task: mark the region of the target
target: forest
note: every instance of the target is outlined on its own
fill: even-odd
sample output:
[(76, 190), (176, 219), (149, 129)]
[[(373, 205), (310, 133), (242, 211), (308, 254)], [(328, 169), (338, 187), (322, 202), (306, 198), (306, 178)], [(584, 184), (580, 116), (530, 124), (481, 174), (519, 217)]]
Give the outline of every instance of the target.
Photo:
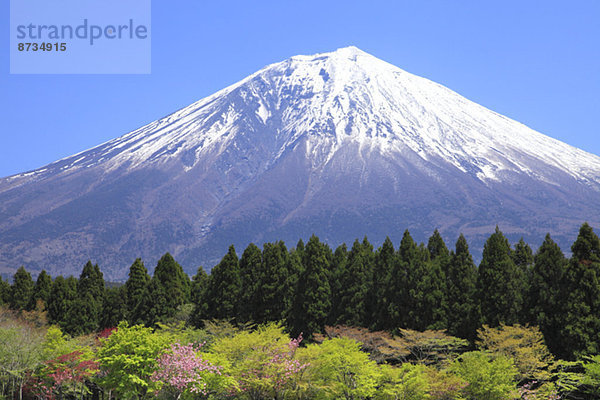
[(437, 229), (426, 243), (417, 244), (406, 230), (397, 249), (388, 237), (377, 249), (366, 239), (332, 249), (315, 236), (288, 249), (282, 241), (257, 246), (250, 243), (239, 258), (233, 245), (208, 275), (201, 266), (191, 280), (168, 252), (159, 260), (151, 277), (141, 258), (134, 261), (124, 285), (107, 285), (98, 265), (87, 261), (79, 277), (50, 277), (44, 270), (34, 280), (24, 267), (18, 269), (11, 283), (0, 279), (0, 390), (2, 398), (59, 399), (199, 398), (288, 399), (598, 399), (600, 393), (600, 239), (586, 222), (580, 229), (568, 259), (548, 234), (535, 253), (522, 239), (512, 246), (498, 227), (486, 241), (479, 266), (475, 265), (466, 240), (462, 234), (450, 251)]

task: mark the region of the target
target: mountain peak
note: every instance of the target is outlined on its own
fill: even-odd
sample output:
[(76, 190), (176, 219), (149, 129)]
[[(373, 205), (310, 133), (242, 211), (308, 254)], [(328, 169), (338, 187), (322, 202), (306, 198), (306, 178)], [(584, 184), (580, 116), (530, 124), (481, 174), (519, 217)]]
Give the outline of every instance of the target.
[[(413, 75), (351, 46), (328, 53), (298, 56), (270, 65), (236, 83), (167, 116), (99, 146), (55, 162), (40, 169), (0, 180), (0, 268), (24, 264), (41, 268), (60, 261), (74, 266), (91, 258), (102, 265), (123, 267), (137, 257), (152, 260), (170, 250), (188, 266), (212, 265), (231, 243), (242, 246), (272, 240), (294, 241), (315, 232), (333, 244), (367, 235), (377, 241), (408, 228), (422, 239), (435, 227), (449, 236), (487, 234), (496, 225), (525, 228), (532, 234), (556, 233), (565, 238), (576, 233), (579, 224), (600, 210), (600, 158), (548, 137), (481, 106), (432, 81)], [(109, 275), (125, 277), (125, 268)]]

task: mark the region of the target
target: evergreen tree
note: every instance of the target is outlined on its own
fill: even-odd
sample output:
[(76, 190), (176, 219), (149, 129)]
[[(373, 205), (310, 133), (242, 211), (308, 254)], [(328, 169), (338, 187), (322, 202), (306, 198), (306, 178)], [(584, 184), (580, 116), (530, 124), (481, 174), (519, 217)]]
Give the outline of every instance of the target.
[(42, 301), (44, 305), (44, 308), (47, 308), (48, 302), (50, 295), (52, 284), (52, 278), (47, 274), (45, 270), (42, 270), (38, 276), (35, 285), (33, 289), (31, 300), (27, 309), (31, 310), (35, 309), (38, 301)]
[(289, 276), (288, 282), (289, 286), (289, 295), (284, 299), (285, 307), (284, 317), (285, 319), (289, 318), (292, 308), (295, 297), (295, 292), (298, 285), (299, 280), (303, 272), (303, 268), (302, 261), (300, 254), (296, 249), (292, 249), (289, 253), (287, 260), (287, 269)]
[(340, 297), (338, 324), (354, 326), (366, 326), (368, 321), (367, 310), (367, 298), (369, 290), (372, 285), (373, 264), (374, 260), (373, 247), (365, 237), (361, 243), (356, 239), (348, 256), (345, 273), (340, 276)]
[(122, 321), (127, 320), (129, 313), (127, 301), (128, 300), (127, 293), (127, 287), (123, 285), (117, 287), (107, 288), (104, 297), (104, 301), (100, 321), (100, 328), (103, 329), (116, 327)]
[(84, 266), (77, 285), (77, 299), (72, 303), (69, 312), (68, 322), (65, 326), (67, 331), (72, 334), (76, 334), (89, 333), (98, 330), (103, 305), (105, 286), (103, 275), (97, 264), (93, 265), (90, 260)]
[(476, 336), (476, 331), (479, 326), (479, 317), (477, 297), (477, 268), (474, 263), (465, 238), (461, 233), (456, 243), (456, 251), (451, 253), (446, 277), (446, 281), (448, 309), (447, 317), (448, 321), (448, 334), (473, 341)]
[(127, 313), (127, 318), (131, 324), (138, 324), (144, 321), (143, 309), (144, 307), (144, 296), (147, 290), (147, 287), (151, 279), (145, 266), (141, 259), (137, 258), (131, 266), (129, 271), (128, 280), (126, 281), (124, 293), (126, 301)]
[(97, 264), (93, 265), (90, 260), (84, 266), (78, 282), (77, 288), (79, 296), (83, 298), (89, 295), (96, 303), (101, 303), (103, 299), (105, 288), (105, 284), (103, 274), (100, 270)]
[(404, 234), (400, 244), (398, 254), (401, 267), (404, 271), (405, 280), (404, 285), (400, 288), (400, 296), (396, 301), (395, 312), (399, 314), (398, 318), (392, 318), (402, 322), (395, 327), (405, 327), (422, 331), (427, 329), (436, 328), (444, 322), (439, 320), (443, 315), (444, 279), (439, 266), (435, 269), (429, 258), (429, 252), (423, 244), (417, 246), (407, 229)]
[(578, 237), (572, 246), (572, 257), (567, 267), (565, 275), (565, 311), (563, 316), (564, 326), (561, 333), (562, 339), (561, 343), (568, 358), (589, 354), (598, 354), (600, 350), (600, 338), (598, 334), (600, 330), (600, 240), (589, 224), (585, 223), (580, 229)]
[(520, 274), (511, 256), (510, 244), (497, 226), (495, 232), (490, 236), (484, 245), (483, 256), (478, 273), (478, 290), (481, 309), (482, 323), (495, 327), (503, 323), (509, 325), (518, 323), (521, 314), (523, 298)]
[(331, 306), (330, 313), (328, 317), (328, 325), (335, 325), (340, 317), (341, 313), (340, 309), (342, 292), (343, 278), (347, 273), (348, 253), (347, 247), (345, 243), (343, 243), (334, 250), (331, 268), (329, 276), (329, 281), (331, 293)]
[(394, 247), (390, 238), (387, 236), (382, 245), (375, 254), (374, 266), (372, 280), (372, 287), (370, 291), (369, 298), (370, 315), (371, 315), (370, 327), (375, 330), (386, 329), (391, 329), (387, 322), (390, 320), (389, 310), (390, 300), (397, 290), (392, 287), (391, 283), (393, 271), (397, 261)]
[(197, 269), (197, 273), (192, 277), (191, 288), (191, 303), (196, 304), (203, 302), (205, 297), (205, 292), (209, 276), (208, 275), (202, 266)]
[(323, 331), (331, 305), (331, 291), (329, 283), (329, 275), (330, 259), (332, 259), (331, 249), (325, 244), (320, 242), (318, 238), (313, 234), (306, 245), (303, 252), (303, 270), (298, 280), (289, 322), (293, 338), (298, 336), (302, 332), (306, 338), (311, 338), (313, 334)]
[(514, 263), (517, 268), (517, 278), (520, 284), (519, 290), (523, 295), (522, 313), (519, 318), (521, 323), (527, 323), (529, 318), (527, 293), (529, 292), (529, 288), (534, 258), (532, 250), (522, 237), (517, 243), (514, 250), (511, 254)]
[(560, 333), (563, 327), (562, 314), (564, 307), (564, 301), (562, 291), (562, 286), (566, 268), (566, 260), (559, 246), (551, 239), (550, 234), (547, 234), (544, 241), (535, 255), (531, 277), (527, 303), (529, 312), (529, 323), (538, 326), (544, 335), (545, 342), (553, 354), (564, 356), (561, 351), (562, 347)]
[(203, 324), (202, 319), (207, 314), (206, 293), (209, 277), (202, 266), (198, 268), (196, 275), (193, 275), (191, 289), (191, 300), (194, 306), (190, 320), (190, 323), (194, 326), (198, 328), (202, 327)]
[(61, 327), (64, 331), (73, 336), (77, 336), (93, 332), (98, 330), (100, 325), (100, 314), (102, 310), (102, 303), (98, 303), (89, 292), (82, 295), (77, 295), (71, 303), (67, 312), (67, 316), (62, 322)]
[(164, 321), (173, 317), (176, 313), (179, 307), (186, 303), (190, 297), (190, 283), (189, 278), (184, 272), (182, 268), (174, 259), (170, 253), (165, 253), (158, 262), (152, 278), (144, 296), (144, 305), (143, 309), (147, 325), (151, 325), (157, 322)]
[(28, 273), (22, 265), (16, 272), (13, 279), (13, 284), (11, 288), (10, 307), (15, 310), (25, 310), (30, 303), (32, 294), (33, 294), (34, 283), (29, 272)]
[(257, 283), (257, 291), (260, 295), (256, 310), (256, 314), (254, 320), (257, 323), (262, 323), (281, 320), (285, 317), (287, 300), (292, 296), (293, 288), (290, 283), (290, 271), (288, 271), (289, 259), (288, 261), (289, 254), (283, 240), (276, 243), (265, 243), (263, 247), (261, 268)]
[(5, 282), (1, 276), (0, 277), (0, 305), (10, 302), (10, 296), (11, 288), (10, 284), (6, 281)]
[(239, 262), (240, 278), (241, 286), (240, 291), (238, 312), (240, 321), (246, 322), (251, 321), (255, 321), (257, 317), (257, 307), (260, 302), (261, 290), (258, 285), (262, 261), (262, 255), (261, 251), (254, 243), (250, 243), (244, 251)]
[(236, 318), (238, 310), (237, 309), (241, 288), (241, 280), (239, 266), (239, 261), (233, 245), (231, 245), (227, 253), (216, 267), (212, 269), (208, 283), (206, 300), (207, 304), (207, 315), (201, 319), (225, 319)]
[(49, 323), (59, 325), (64, 330), (65, 327), (69, 318), (69, 311), (73, 303), (77, 297), (77, 280), (72, 277), (66, 279), (62, 276), (58, 276), (53, 283), (47, 307)]
[(450, 253), (441, 235), (436, 228), (433, 235), (429, 238), (427, 248), (430, 254), (430, 259), (433, 260), (439, 264), (444, 274), (447, 272), (447, 268), (450, 261)]
[(408, 230), (405, 230), (399, 247), (393, 259), (393, 263), (386, 288), (388, 307), (387, 312), (389, 319), (385, 321), (383, 328), (390, 330), (409, 327), (409, 322), (408, 313), (410, 308), (409, 301), (409, 287), (408, 276), (409, 266), (406, 260), (416, 259), (418, 249), (411, 236)]
[(429, 321), (424, 321), (428, 329), (435, 329), (439, 330), (447, 328), (447, 307), (448, 307), (446, 295), (447, 290), (446, 285), (446, 276), (450, 259), (450, 253), (442, 237), (437, 229), (429, 239), (427, 247), (429, 254), (430, 262), (426, 264), (427, 272), (424, 290), (425, 306), (427, 315), (430, 315)]

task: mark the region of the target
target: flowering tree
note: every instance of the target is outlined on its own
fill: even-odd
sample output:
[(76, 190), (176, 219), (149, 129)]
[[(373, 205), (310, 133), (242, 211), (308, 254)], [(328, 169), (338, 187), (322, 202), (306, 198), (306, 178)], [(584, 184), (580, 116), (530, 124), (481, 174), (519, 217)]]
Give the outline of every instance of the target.
[(204, 376), (207, 373), (221, 374), (220, 367), (213, 365), (198, 354), (199, 346), (196, 348), (191, 344), (183, 345), (179, 343), (173, 343), (169, 350), (161, 354), (158, 360), (158, 364), (157, 369), (151, 377), (152, 381), (163, 384), (159, 390), (166, 390), (174, 393), (178, 400), (184, 392), (188, 391), (194, 393), (207, 394), (207, 386)]
[(32, 382), (33, 390), (40, 398), (47, 399), (53, 399), (58, 395), (61, 399), (65, 394), (70, 394), (76, 396), (80, 393), (81, 397), (86, 392), (85, 381), (91, 378), (98, 370), (98, 363), (93, 360), (86, 359), (82, 351), (77, 350), (47, 361), (39, 374), (39, 378)]

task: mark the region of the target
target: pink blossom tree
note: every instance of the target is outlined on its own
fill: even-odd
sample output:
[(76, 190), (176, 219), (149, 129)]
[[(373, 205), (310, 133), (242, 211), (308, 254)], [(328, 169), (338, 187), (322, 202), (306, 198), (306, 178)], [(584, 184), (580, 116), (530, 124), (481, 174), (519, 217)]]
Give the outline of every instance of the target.
[(166, 390), (174, 394), (177, 400), (182, 394), (188, 392), (207, 395), (207, 385), (203, 376), (207, 373), (221, 374), (221, 368), (213, 365), (209, 362), (201, 357), (198, 352), (200, 346), (196, 347), (191, 344), (183, 345), (179, 343), (173, 343), (167, 352), (162, 353), (157, 362), (157, 368), (150, 380), (159, 383), (160, 390)]

